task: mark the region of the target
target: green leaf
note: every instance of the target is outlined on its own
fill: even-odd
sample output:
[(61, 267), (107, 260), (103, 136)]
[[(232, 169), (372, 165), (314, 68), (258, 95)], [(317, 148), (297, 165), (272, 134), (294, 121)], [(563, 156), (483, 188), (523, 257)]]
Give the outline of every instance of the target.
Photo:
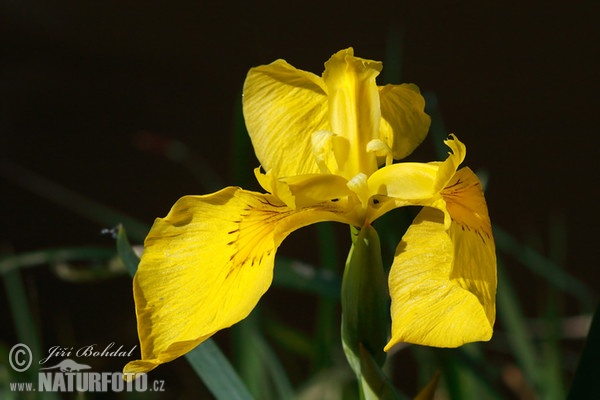
[(596, 310), (593, 319), (579, 363), (572, 384), (568, 397), (568, 400), (588, 399), (597, 398), (600, 391), (598, 383), (598, 367), (600, 364), (600, 304)]
[(33, 267), (44, 264), (53, 264), (62, 262), (66, 262), (78, 260), (107, 260), (115, 256), (114, 249), (101, 248), (97, 247), (68, 247), (66, 248), (61, 248), (41, 250), (24, 253), (16, 255), (11, 255), (0, 258), (0, 274), (4, 274), (13, 270)]
[(595, 295), (588, 286), (562, 269), (559, 265), (551, 261), (529, 246), (522, 244), (507, 232), (496, 226), (493, 227), (494, 236), (498, 250), (510, 255), (532, 271), (549, 282), (556, 287), (580, 300), (587, 310), (593, 309)]
[(361, 386), (367, 399), (371, 398), (379, 400), (402, 400), (407, 399), (397, 392), (389, 380), (371, 354), (361, 343), (359, 346), (359, 353), (361, 369)]
[[(333, 365), (331, 348), (335, 345), (339, 345), (339, 322), (337, 318), (337, 309), (339, 302), (337, 295), (334, 299), (328, 296), (320, 296), (316, 314), (316, 353), (317, 358), (314, 363), (319, 367)], [(335, 277), (340, 264), (338, 258), (333, 223), (321, 223), (316, 225), (318, 238), (319, 254), (321, 268), (320, 270)], [(339, 288), (336, 289), (339, 294)]]
[(323, 269), (318, 269), (308, 264), (282, 257), (277, 257), (275, 262), (276, 264), (274, 270), (273, 285), (276, 286), (314, 294), (331, 299), (340, 299), (341, 280), (331, 271)]
[(118, 228), (118, 231), (116, 239), (117, 250), (120, 257), (130, 275), (130, 276), (134, 276), (138, 266), (140, 260), (130, 244), (124, 227), (121, 224)]
[(253, 398), (229, 362), (212, 339), (208, 339), (193, 350), (186, 354), (186, 358), (194, 370), (201, 378), (211, 392), (217, 399), (228, 400), (245, 400)]
[(486, 358), (482, 350), (482, 344), (478, 342), (464, 345), (458, 348), (452, 349), (437, 348), (431, 349), (435, 355), (437, 359), (443, 375), (449, 397), (459, 399), (468, 398), (481, 399), (479, 398), (491, 399), (503, 399), (497, 382), (500, 382), (500, 372), (493, 367)]
[(512, 351), (519, 365), (530, 382), (538, 391), (541, 388), (539, 362), (538, 357), (531, 341), (528, 340), (528, 332), (524, 317), (516, 295), (500, 259), (498, 259), (497, 271), (499, 284), (497, 294), (498, 312), (498, 316), (506, 330)]
[(439, 380), (441, 375), (438, 370), (434, 375), (430, 381), (419, 393), (414, 400), (432, 400), (435, 398), (435, 394)]

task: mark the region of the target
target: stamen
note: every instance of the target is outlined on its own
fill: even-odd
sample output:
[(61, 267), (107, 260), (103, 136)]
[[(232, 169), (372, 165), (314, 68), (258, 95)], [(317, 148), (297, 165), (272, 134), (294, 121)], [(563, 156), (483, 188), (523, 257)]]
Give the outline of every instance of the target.
[(368, 180), (367, 176), (363, 173), (359, 173), (348, 181), (347, 185), (349, 189), (353, 191), (358, 197), (363, 207), (366, 208), (367, 206), (369, 195)]
[(335, 135), (334, 133), (322, 130), (314, 132), (311, 137), (311, 141), (313, 153), (318, 166), (323, 174), (331, 174), (332, 172), (329, 166), (333, 163), (337, 164), (333, 151), (332, 139)]
[(374, 139), (369, 141), (367, 145), (367, 152), (373, 152), (378, 157), (385, 157), (386, 166), (393, 164), (393, 152), (389, 145), (380, 139)]

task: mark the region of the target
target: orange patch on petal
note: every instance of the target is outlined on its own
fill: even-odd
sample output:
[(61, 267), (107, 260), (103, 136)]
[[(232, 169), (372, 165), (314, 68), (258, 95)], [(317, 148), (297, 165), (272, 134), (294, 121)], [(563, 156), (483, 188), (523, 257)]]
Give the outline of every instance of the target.
[(443, 198), (446, 202), (447, 210), (453, 221), (460, 225), (462, 229), (464, 229), (478, 233), (482, 240), (492, 239), (492, 233), (491, 224), (486, 203), (480, 181), (470, 168), (465, 167), (457, 171), (446, 187), (441, 192)]

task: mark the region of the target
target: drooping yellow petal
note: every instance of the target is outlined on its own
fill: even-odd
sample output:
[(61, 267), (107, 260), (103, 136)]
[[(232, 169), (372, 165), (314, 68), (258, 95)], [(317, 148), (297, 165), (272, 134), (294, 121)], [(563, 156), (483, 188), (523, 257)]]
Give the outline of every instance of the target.
[(340, 173), (349, 180), (358, 173), (369, 175), (377, 169), (377, 160), (375, 155), (367, 151), (367, 145), (372, 140), (378, 138), (381, 115), (380, 109), (379, 94), (375, 79), (382, 69), (382, 63), (354, 57), (352, 47), (335, 53), (325, 64), (325, 71), (323, 75), (323, 80), (327, 88), (331, 131), (335, 134), (346, 138), (350, 144), (350, 149), (347, 160), (338, 160)]
[(394, 159), (399, 160), (409, 155), (425, 138), (429, 129), (431, 121), (430, 117), (424, 111), (425, 101), (417, 86), (412, 84), (403, 84), (399, 85), (387, 85), (379, 88), (382, 121), (380, 127), (380, 137), (392, 150)]
[(441, 347), (456, 347), (469, 342), (490, 340), (495, 319), (496, 263), (493, 239), (479, 236), (475, 231), (466, 229), (453, 221), (448, 232), (444, 226), (444, 214), (437, 209), (425, 207), (419, 214), (404, 236), (397, 249), (389, 277), (390, 294), (392, 299), (391, 311), (392, 319), (392, 337), (386, 347), (386, 351), (396, 344), (402, 342)]
[[(431, 204), (441, 210), (427, 207), (419, 214), (399, 244), (389, 278), (390, 291), (392, 299), (392, 338), (387, 348), (401, 341), (443, 347), (455, 347), (467, 342), (490, 339), (495, 318), (496, 264), (495, 247), (487, 207), (480, 182), (470, 168), (464, 168), (455, 173), (441, 193), (441, 199)], [(447, 230), (444, 223), (444, 214), (449, 214), (451, 221)], [(461, 149), (454, 149), (455, 154), (459, 154)]]
[(309, 72), (296, 69), (283, 60), (278, 60), (270, 64), (257, 67), (250, 70), (245, 81), (243, 91), (243, 109), (246, 126), (258, 159), (266, 172), (273, 169), (276, 176), (300, 175), (320, 172), (313, 155), (311, 137), (314, 132), (329, 129), (329, 122), (326, 89), (323, 85), (321, 78)]
[(441, 192), (442, 197), (445, 201), (447, 211), (453, 220), (463, 228), (468, 230), (473, 231), (482, 236), (484, 240), (490, 239), (493, 243), (491, 224), (483, 192), (480, 181), (470, 168), (464, 167), (457, 171), (453, 178)]
[(325, 207), (292, 211), (274, 196), (245, 191), (239, 188), (229, 187), (213, 194), (204, 196), (187, 196), (179, 199), (165, 218), (156, 220), (145, 242), (145, 249), (133, 283), (142, 358), (126, 365), (125, 372), (146, 372), (189, 351), (219, 330), (228, 327), (246, 317), (255, 306), (259, 299), (271, 284), (275, 252), (283, 239), (292, 231), (306, 225), (325, 220), (342, 220), (334, 203)]

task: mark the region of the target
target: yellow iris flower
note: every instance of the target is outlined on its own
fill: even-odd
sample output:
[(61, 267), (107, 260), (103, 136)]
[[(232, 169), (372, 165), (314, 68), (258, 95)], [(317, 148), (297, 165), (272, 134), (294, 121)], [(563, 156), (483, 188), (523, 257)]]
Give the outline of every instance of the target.
[(431, 119), (424, 112), (424, 100), (416, 86), (410, 84), (377, 86), (374, 80), (382, 68), (382, 63), (354, 57), (352, 48), (335, 53), (326, 64), (322, 77), (295, 68), (283, 60), (251, 69), (244, 84), (243, 109), (248, 131), (262, 169), (254, 171), (266, 195), (231, 186), (210, 195), (181, 197), (166, 217), (157, 219), (145, 241), (145, 249), (133, 283), (142, 359), (128, 363), (124, 372), (146, 372), (189, 351), (221, 329), (231, 326), (247, 316), (271, 284), (276, 250), (287, 235), (304, 226), (323, 221), (337, 221), (357, 227), (369, 227), (374, 220), (394, 208), (409, 205), (425, 206), (399, 244), (389, 276), (391, 301), (392, 331), (386, 351), (399, 341), (442, 347), (455, 347), (471, 341), (490, 340), (495, 317), (496, 262), (490, 222), (480, 183), (469, 168), (457, 170), (465, 155), (465, 146), (453, 136), (445, 142), (452, 150), (445, 162), (392, 164), (410, 153), (425, 138)]

